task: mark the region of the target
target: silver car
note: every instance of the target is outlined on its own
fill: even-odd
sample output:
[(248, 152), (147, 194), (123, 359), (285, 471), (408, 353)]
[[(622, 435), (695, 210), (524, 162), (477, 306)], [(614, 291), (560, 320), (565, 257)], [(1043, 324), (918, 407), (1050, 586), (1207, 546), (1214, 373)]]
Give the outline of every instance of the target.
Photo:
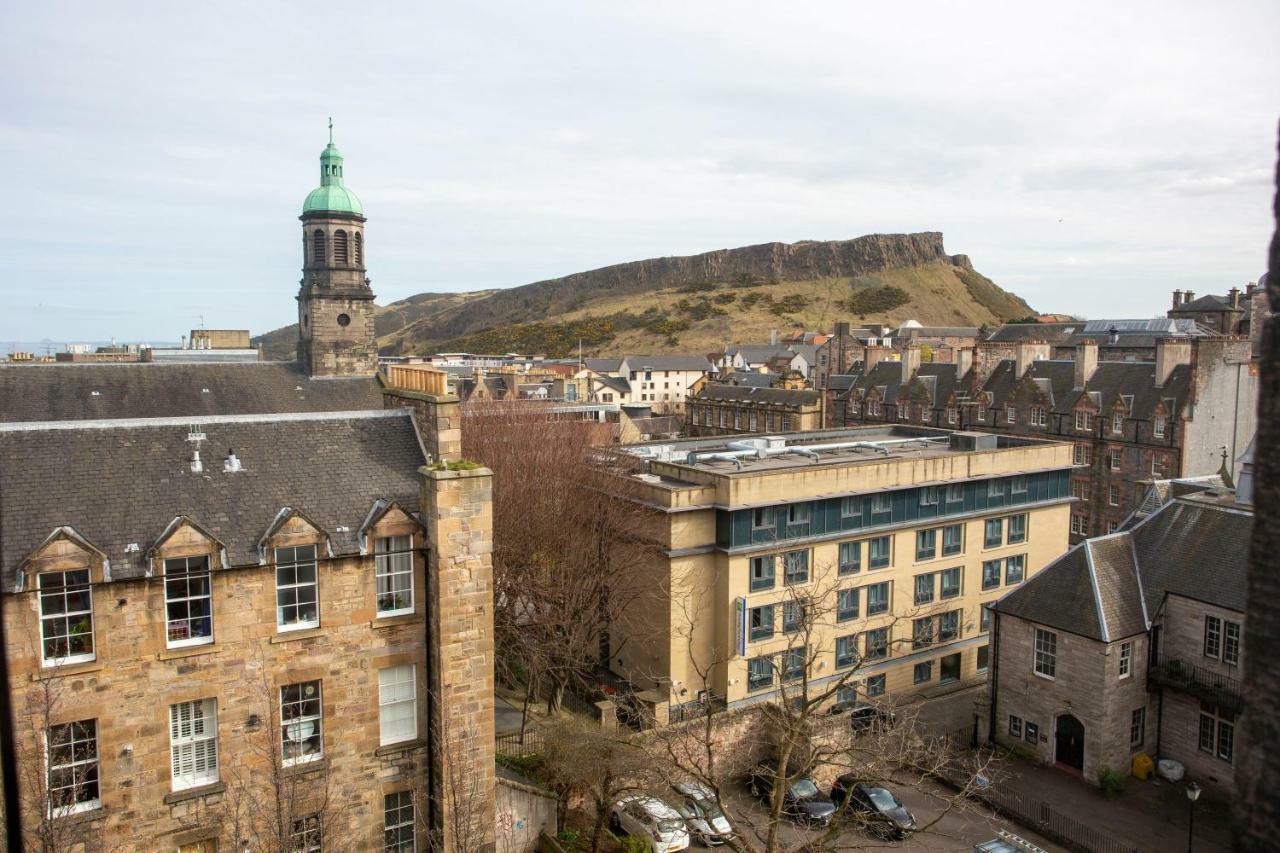
[(683, 782), (673, 786), (678, 795), (674, 804), (675, 808), (685, 820), (691, 835), (699, 839), (704, 846), (712, 846), (722, 844), (734, 834), (731, 825), (719, 806), (714, 792), (697, 782)]

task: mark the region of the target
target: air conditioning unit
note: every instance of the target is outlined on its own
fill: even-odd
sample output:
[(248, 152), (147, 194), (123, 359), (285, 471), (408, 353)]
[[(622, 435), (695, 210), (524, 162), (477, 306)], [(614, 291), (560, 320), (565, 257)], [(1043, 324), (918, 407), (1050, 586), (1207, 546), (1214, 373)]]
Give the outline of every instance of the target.
[(950, 449), (960, 451), (993, 450), (997, 448), (997, 436), (989, 433), (969, 432), (952, 432), (950, 436)]

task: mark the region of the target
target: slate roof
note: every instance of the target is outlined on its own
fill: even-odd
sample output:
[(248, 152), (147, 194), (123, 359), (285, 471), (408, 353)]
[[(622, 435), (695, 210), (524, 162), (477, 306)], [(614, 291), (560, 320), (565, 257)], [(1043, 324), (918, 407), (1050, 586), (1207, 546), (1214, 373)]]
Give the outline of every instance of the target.
[[(794, 357), (798, 348), (804, 347), (804, 345), (792, 344), (779, 344), (777, 345), (741, 345), (728, 347), (727, 354), (731, 357), (739, 355), (749, 364), (764, 363), (780, 355), (789, 359)], [(806, 355), (806, 359), (812, 363), (813, 355)], [(816, 347), (811, 346), (807, 348), (816, 351)]]
[(582, 360), (584, 367), (598, 373), (616, 373), (620, 371), (623, 359), (619, 358), (586, 358)]
[(1069, 323), (1006, 323), (995, 329), (986, 340), (998, 342), (1043, 341), (1053, 344), (1065, 342), (1075, 333), (1083, 330), (1085, 322), (1073, 322)]
[(924, 337), (978, 337), (979, 327), (913, 326), (903, 326), (893, 331), (893, 335), (900, 338), (913, 339)]
[(0, 422), (20, 422), (279, 413), (381, 409), (383, 405), (379, 382), (374, 377), (311, 379), (293, 363), (266, 362), (239, 364), (217, 363), (183, 364), (144, 363), (19, 365), (0, 367)]
[(713, 370), (712, 364), (703, 356), (659, 355), (627, 355), (624, 359), (629, 370), (653, 370), (693, 372), (694, 371), (709, 372)]
[(606, 375), (597, 375), (595, 378), (604, 385), (615, 390), (625, 395), (630, 393), (630, 381), (623, 377), (617, 377)]
[(1106, 643), (1144, 632), (1168, 595), (1173, 594), (1244, 612), (1248, 550), (1238, 546), (1251, 535), (1253, 510), (1235, 502), (1233, 496), (1203, 490), (1173, 499), (1128, 530), (1084, 541), (998, 601), (994, 610)]
[(792, 390), (780, 388), (762, 388), (711, 383), (704, 386), (693, 399), (701, 401), (722, 401), (759, 402), (776, 405), (807, 406), (816, 405), (821, 397), (820, 392), (808, 389), (802, 390)]
[[(1082, 394), (1097, 395), (1094, 401), (1106, 413), (1118, 397), (1124, 397), (1132, 418), (1149, 419), (1157, 405), (1164, 400), (1171, 415), (1189, 400), (1191, 373), (1190, 365), (1176, 365), (1162, 388), (1155, 388), (1155, 364), (1151, 362), (1101, 361), (1084, 389), (1074, 389), (1075, 364), (1069, 360), (1038, 360), (1029, 365), (1028, 374), (1049, 393), (1054, 413), (1068, 413), (1073, 411)], [(981, 389), (990, 395), (991, 406), (1004, 406), (1019, 386), (1014, 360), (1004, 359), (996, 366)]]
[(1241, 309), (1232, 309), (1228, 298), (1211, 294), (1200, 297), (1189, 303), (1185, 302), (1172, 310), (1179, 312), (1190, 311), (1216, 312)]
[(852, 387), (861, 374), (861, 362), (854, 365), (858, 372), (849, 374), (831, 374), (827, 379), (827, 387), (836, 391), (846, 391)]
[[(203, 474), (190, 472), (193, 444), (187, 440), (190, 419), (180, 418), (31, 427), (17, 424), (0, 425), (0, 547), (0, 581), (10, 590), (19, 565), (59, 527), (69, 527), (108, 557), (113, 579), (136, 578), (145, 572), (146, 553), (177, 516), (187, 516), (225, 546), (229, 565), (259, 565), (258, 543), (286, 507), (297, 509), (327, 532), (334, 555), (359, 554), (358, 533), (378, 501), (397, 502), (408, 512), (416, 510), (419, 492), (417, 470), (426, 460), (408, 410), (211, 417), (195, 421), (208, 439), (202, 444)], [(244, 470), (224, 473), (223, 460), (229, 448), (235, 450)]]
[(771, 387), (772, 383), (782, 378), (779, 374), (750, 371), (735, 371), (725, 374), (724, 380), (729, 383), (749, 387)]

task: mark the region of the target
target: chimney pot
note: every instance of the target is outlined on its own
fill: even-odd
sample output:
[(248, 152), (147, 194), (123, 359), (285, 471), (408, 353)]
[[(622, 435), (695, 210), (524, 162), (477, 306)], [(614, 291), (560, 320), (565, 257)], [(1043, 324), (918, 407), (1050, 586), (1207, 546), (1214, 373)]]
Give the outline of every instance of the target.
[(1188, 290), (1185, 293), (1183, 304), (1188, 304), (1194, 301), (1195, 295), (1194, 291)]
[(1182, 304), (1183, 291), (1180, 289), (1175, 289), (1173, 292), (1172, 306), (1176, 309)]

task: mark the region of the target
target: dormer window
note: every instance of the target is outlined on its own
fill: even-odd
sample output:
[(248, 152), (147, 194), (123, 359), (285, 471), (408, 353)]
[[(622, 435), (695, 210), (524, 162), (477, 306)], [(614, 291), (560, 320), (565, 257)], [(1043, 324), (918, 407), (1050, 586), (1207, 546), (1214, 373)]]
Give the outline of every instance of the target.
[(1090, 412), (1081, 410), (1075, 411), (1075, 429), (1078, 431), (1091, 431), (1092, 427), (1092, 416)]
[(164, 575), (166, 616), (166, 647), (171, 648), (212, 643), (212, 617), (211, 576), (208, 556), (165, 559), (163, 566)]
[(47, 667), (93, 661), (95, 657), (93, 623), (92, 590), (90, 584), (90, 573), (87, 568), (66, 571), (40, 573), (37, 580), (39, 595), (43, 665)]
[(378, 538), (375, 542), (376, 605), (378, 618), (414, 612), (414, 567), (411, 535)]
[(277, 631), (286, 631), (318, 627), (319, 623), (316, 545), (275, 548), (277, 615)]
[(1116, 434), (1122, 433), (1124, 428), (1124, 415), (1120, 412), (1114, 412), (1112, 419), (1112, 432)]

